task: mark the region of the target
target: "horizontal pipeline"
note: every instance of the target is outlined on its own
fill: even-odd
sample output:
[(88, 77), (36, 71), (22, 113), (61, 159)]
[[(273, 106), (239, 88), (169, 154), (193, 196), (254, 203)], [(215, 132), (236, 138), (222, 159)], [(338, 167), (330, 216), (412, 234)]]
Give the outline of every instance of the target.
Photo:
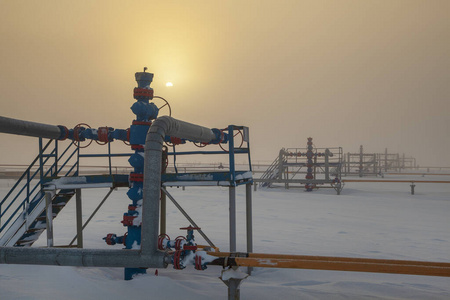
[(442, 175), (446, 176), (450, 176), (450, 174), (446, 173), (429, 173), (425, 172), (419, 173), (393, 173), (389, 172), (387, 173), (383, 173), (386, 175), (416, 175), (421, 176), (425, 175), (434, 176), (438, 176)]
[[(361, 272), (384, 273), (433, 276), (439, 276), (450, 277), (450, 263), (438, 262), (414, 261), (359, 258), (336, 257), (314, 256), (289, 255), (275, 254), (241, 253), (232, 253), (208, 252), (209, 255), (216, 256), (220, 256), (220, 261), (226, 262), (230, 265), (253, 267), (278, 268), (291, 268), (306, 269), (325, 270), (346, 271)], [(222, 259), (225, 257), (229, 259)]]
[(450, 183), (450, 181), (443, 181), (415, 180), (368, 180), (348, 179), (343, 179), (342, 182), (371, 182), (390, 183)]
[(149, 255), (142, 255), (141, 251), (137, 250), (114, 250), (92, 249), (39, 248), (25, 247), (0, 247), (0, 264), (21, 264), (44, 265), (74, 266), (93, 267), (125, 267), (162, 268), (166, 266), (165, 255), (163, 252), (156, 252)]

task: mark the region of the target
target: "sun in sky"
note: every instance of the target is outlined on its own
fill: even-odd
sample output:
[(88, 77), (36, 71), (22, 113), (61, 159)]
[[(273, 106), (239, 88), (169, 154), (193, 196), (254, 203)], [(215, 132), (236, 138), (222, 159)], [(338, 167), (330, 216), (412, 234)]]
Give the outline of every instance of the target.
[(172, 87), (173, 85), (173, 83), (171, 82), (167, 82), (166, 85), (166, 87)]

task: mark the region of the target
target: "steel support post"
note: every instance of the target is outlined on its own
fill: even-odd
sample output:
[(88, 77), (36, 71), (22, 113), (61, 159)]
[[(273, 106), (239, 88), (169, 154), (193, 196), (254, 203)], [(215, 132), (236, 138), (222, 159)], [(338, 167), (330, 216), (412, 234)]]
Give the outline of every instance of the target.
[(378, 173), (377, 165), (378, 166), (377, 158), (376, 154), (373, 155), (374, 167), (374, 172), (376, 176)]
[(234, 277), (236, 276), (223, 276), (228, 272), (235, 272), (238, 274), (240, 273), (239, 268), (235, 266), (225, 270), (222, 270), (222, 274), (219, 278), (227, 285), (228, 289), (228, 300), (239, 300), (240, 298), (240, 286), (243, 280), (247, 278), (248, 276), (249, 275), (240, 276)]
[(347, 156), (347, 165), (346, 163), (347, 168), (346, 177), (350, 172), (350, 154), (348, 151)]
[(363, 147), (361, 144), (360, 148), (359, 159), (359, 177), (363, 177)]
[(324, 156), (325, 162), (325, 180), (329, 181), (330, 180), (329, 171), (329, 156), (331, 152), (328, 150), (330, 149), (326, 149), (325, 152), (325, 158)]
[(284, 150), (282, 150), (284, 149), (280, 150), (279, 154), (278, 163), (278, 179), (282, 179), (283, 170), (284, 170), (283, 162)]
[[(86, 229), (85, 228), (89, 223), (101, 207), (110, 195), (114, 190), (114, 188), (110, 188), (109, 192), (107, 194), (100, 203), (97, 207), (92, 213), (91, 216), (90, 216), (82, 227), (82, 230)], [(69, 245), (70, 246), (72, 245), (77, 238), (78, 235), (76, 235), (72, 240)]]
[[(247, 252), (252, 254), (253, 250), (253, 242), (252, 231), (253, 233), (252, 226), (252, 193), (251, 184), (249, 183), (247, 184), (246, 185), (246, 220), (247, 240)], [(253, 268), (252, 267), (248, 267), (248, 273), (250, 276)]]
[(314, 171), (313, 177), (315, 181), (317, 178), (317, 155), (314, 155), (314, 166), (313, 173)]
[(237, 279), (231, 278), (223, 282), (228, 286), (228, 300), (239, 300), (240, 298), (240, 285), (243, 279)]
[(229, 230), (230, 248), (230, 252), (236, 252), (236, 187), (234, 186), (230, 186), (229, 189)]
[(82, 206), (81, 189), (76, 189), (76, 216), (77, 236), (77, 248), (83, 248), (83, 231), (82, 212)]
[(161, 192), (160, 207), (160, 234), (166, 234), (166, 194), (163, 192)]
[(340, 195), (342, 188), (342, 183), (339, 182), (337, 185), (337, 190), (336, 188), (337, 195)]
[(415, 185), (413, 181), (410, 186), (411, 188), (411, 195), (414, 195), (415, 193)]
[(55, 140), (55, 154), (54, 171), (53, 176), (58, 176), (58, 140)]
[(53, 247), (54, 243), (53, 242), (53, 220), (52, 199), (52, 193), (48, 192), (45, 193), (46, 213), (46, 220), (47, 240), (47, 246), (49, 247)]
[(39, 164), (40, 180), (42, 181), (44, 177), (44, 173), (43, 152), (44, 151), (43, 147), (43, 143), (42, 138), (39, 138)]
[(388, 152), (387, 148), (385, 148), (385, 160), (384, 158), (385, 162), (385, 172), (387, 172), (388, 168), (388, 160), (387, 162), (388, 158), (387, 160)]

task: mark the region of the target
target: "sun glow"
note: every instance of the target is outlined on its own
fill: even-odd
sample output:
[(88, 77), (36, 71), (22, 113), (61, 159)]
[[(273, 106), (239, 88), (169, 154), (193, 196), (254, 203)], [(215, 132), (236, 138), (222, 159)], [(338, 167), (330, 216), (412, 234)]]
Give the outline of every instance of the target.
[(171, 82), (167, 82), (166, 85), (166, 87), (172, 87), (173, 85), (173, 83)]

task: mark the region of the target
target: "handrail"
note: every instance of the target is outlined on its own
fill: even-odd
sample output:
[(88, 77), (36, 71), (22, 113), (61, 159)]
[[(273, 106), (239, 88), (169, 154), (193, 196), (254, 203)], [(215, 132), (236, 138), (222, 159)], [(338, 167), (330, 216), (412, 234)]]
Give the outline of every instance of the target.
[[(25, 176), (31, 169), (37, 161), (39, 158), (39, 154), (32, 162), (29, 166), (24, 172), (13, 187), (11, 189), (8, 193), (3, 199), (0, 203), (0, 205), (2, 205), (14, 190), (23, 179)], [(43, 151), (45, 151), (51, 143), (52, 141), (51, 139), (45, 146), (42, 150)]]
[[(74, 155), (79, 149), (78, 146), (70, 155), (66, 160), (61, 166), (59, 170), (58, 169), (58, 174), (63, 169)], [(64, 175), (67, 176), (73, 169), (73, 168), (79, 164), (79, 163), (78, 159), (75, 164), (73, 164), (72, 168)], [(70, 144), (64, 152), (63, 154), (67, 153), (65, 152), (74, 144)], [(62, 159), (62, 156), (61, 157)]]
[[(4, 215), (15, 202), (25, 189), (25, 188), (29, 189), (30, 183), (45, 164), (49, 159), (51, 157), (47, 157), (43, 162), (43, 166), (38, 168), (31, 177), (28, 178), (28, 175), (27, 178), (27, 182), (20, 190), (6, 208), (3, 213), (0, 214), (0, 218)], [(34, 187), (27, 195), (26, 199), (30, 197), (29, 196), (33, 194), (36, 189), (40, 184), (41, 183), (37, 183)], [(53, 168), (49, 168), (45, 175), (47, 175), (52, 169)], [(23, 205), (25, 201), (24, 201), (19, 205)], [(28, 172), (31, 166), (31, 164), (28, 170), (27, 168)], [(54, 152), (53, 150), (52, 153)], [(53, 164), (52, 167), (54, 166)]]
[[(43, 197), (43, 193), (35, 193), (39, 186), (40, 188), (42, 177), (39, 181), (30, 191), (31, 182), (39, 172), (44, 178), (50, 174), (53, 175), (54, 171), (58, 174), (66, 165), (78, 150), (78, 147), (71, 153), (62, 166), (58, 169), (58, 162), (60, 162), (73, 144), (71, 143), (58, 157), (56, 148), (57, 146), (57, 141), (55, 140), (49, 140), (45, 146), (40, 149), (40, 153), (32, 162), (20, 177), (8, 193), (0, 203), (0, 208), (10, 197), (26, 176), (26, 182), (24, 185), (17, 193), (13, 199), (9, 203), (6, 208), (0, 211), (0, 221), (15, 203), (17, 206), (6, 221), (0, 228), (1, 233), (10, 222), (13, 218), (17, 217), (19, 211), (21, 210), (33, 209), (33, 207), (28, 207), (26, 204), (30, 203), (30, 198), (32, 203), (37, 203), (38, 200)], [(17, 200), (21, 194), (22, 195), (25, 188), (27, 192), (24, 200), (17, 204)], [(44, 153), (53, 141), (55, 142), (54, 149), (48, 154), (44, 154)], [(65, 176), (67, 176), (72, 171), (74, 167), (78, 165), (79, 161), (77, 160), (69, 171)], [(39, 166), (31, 175), (31, 170), (36, 164), (39, 159)], [(48, 161), (53, 157), (57, 158), (51, 164), (47, 165)], [(48, 167), (48, 170), (44, 173), (44, 167)]]
[(269, 167), (263, 174), (260, 178), (265, 179), (265, 178), (270, 176), (268, 175), (273, 172), (272, 171), (276, 168), (274, 167), (278, 164), (279, 158), (278, 156), (272, 163)]

